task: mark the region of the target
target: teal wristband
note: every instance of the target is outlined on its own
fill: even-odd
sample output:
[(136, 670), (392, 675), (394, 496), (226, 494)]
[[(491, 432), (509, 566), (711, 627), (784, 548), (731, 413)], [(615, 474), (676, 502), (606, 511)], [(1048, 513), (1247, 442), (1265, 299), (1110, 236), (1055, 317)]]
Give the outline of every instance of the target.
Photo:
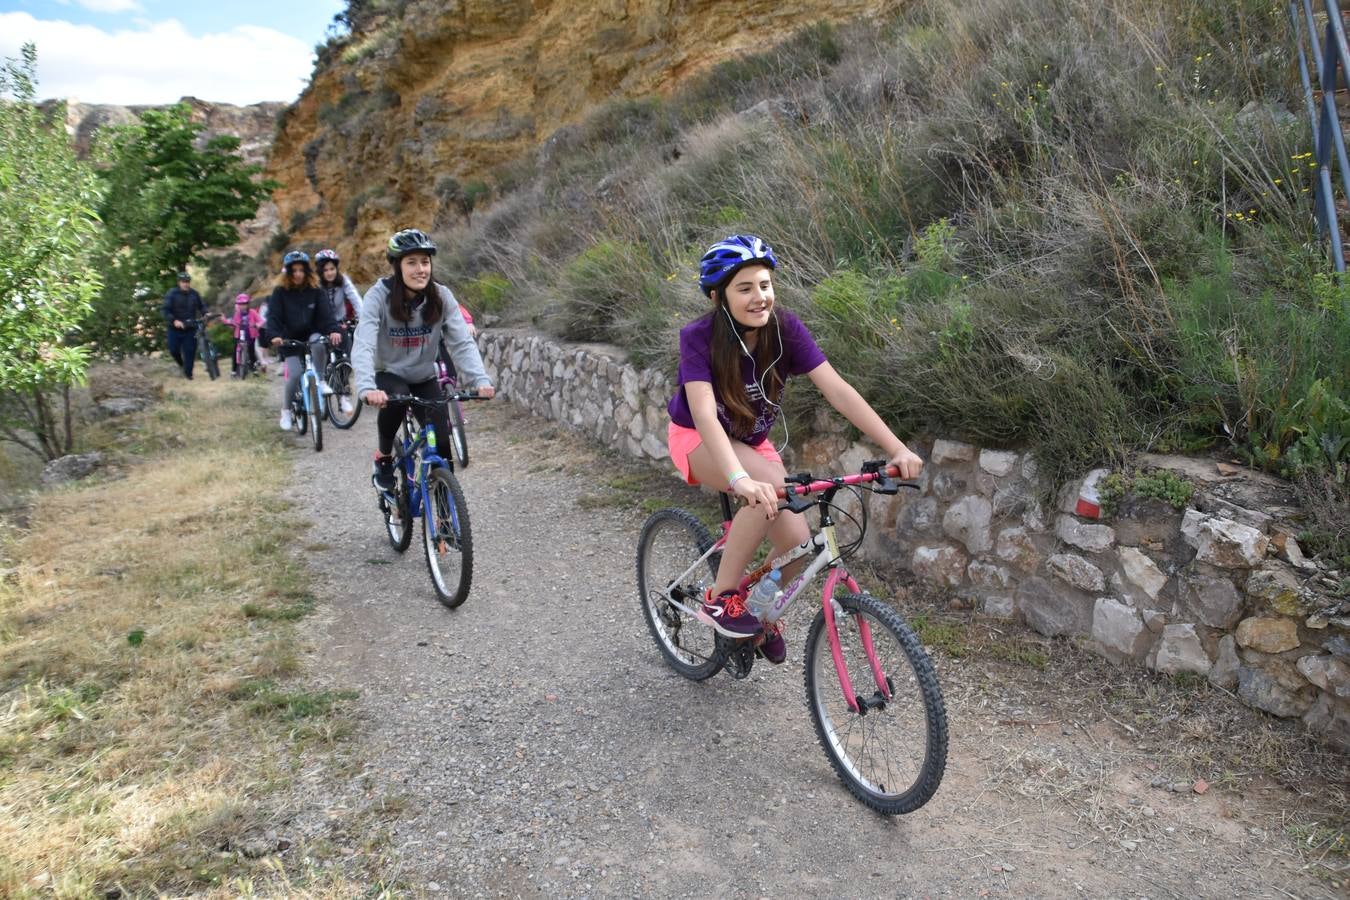
[(739, 470), (730, 474), (728, 481), (728, 489), (734, 486), (736, 481), (742, 478), (749, 478), (748, 473), (743, 470)]

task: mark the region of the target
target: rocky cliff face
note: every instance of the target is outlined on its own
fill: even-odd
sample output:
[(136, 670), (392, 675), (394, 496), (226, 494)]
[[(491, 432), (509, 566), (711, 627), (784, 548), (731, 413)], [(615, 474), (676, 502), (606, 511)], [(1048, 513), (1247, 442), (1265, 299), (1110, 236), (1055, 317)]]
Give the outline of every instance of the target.
[(465, 184), (532, 149), (560, 127), (580, 119), (589, 107), (609, 99), (668, 92), (682, 81), (736, 55), (767, 49), (808, 24), (890, 12), (904, 0), (411, 0), (397, 19), (378, 17), (352, 38), (328, 67), (320, 69), (279, 130), (268, 173), (283, 185), (273, 197), (293, 243), (310, 242), (337, 247), (356, 277), (368, 279), (384, 271), (380, 248), (392, 229), (414, 225), (430, 228), (439, 213), (435, 184), (445, 175)]
[[(192, 97), (184, 97), (182, 101), (190, 105), (193, 121), (204, 124), (200, 139), (204, 141), (223, 134), (240, 138), (240, 154), (249, 163), (267, 166), (278, 116), (287, 105), (279, 102), (261, 103), (243, 107), (200, 100)], [(132, 123), (142, 111), (155, 107), (141, 105), (125, 106), (67, 101), (64, 127), (74, 140), (77, 152), (82, 156), (88, 154), (99, 128)], [(249, 256), (254, 255), (278, 228), (278, 214), (274, 203), (263, 204), (254, 219), (239, 226), (240, 242), (235, 249)]]

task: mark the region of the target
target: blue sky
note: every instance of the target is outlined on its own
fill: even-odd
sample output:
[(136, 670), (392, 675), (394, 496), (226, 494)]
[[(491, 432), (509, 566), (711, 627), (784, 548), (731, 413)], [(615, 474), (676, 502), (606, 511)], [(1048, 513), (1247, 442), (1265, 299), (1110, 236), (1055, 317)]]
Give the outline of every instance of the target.
[(39, 91), (42, 97), (66, 97), (86, 102), (130, 104), (172, 102), (189, 95), (208, 100), (244, 104), (267, 100), (288, 101), (296, 99), (311, 71), (314, 45), (323, 40), (334, 15), (346, 8), (344, 0), (225, 0), (207, 3), (161, 0), (0, 0), (0, 56), (15, 57), (25, 41), (37, 44)]

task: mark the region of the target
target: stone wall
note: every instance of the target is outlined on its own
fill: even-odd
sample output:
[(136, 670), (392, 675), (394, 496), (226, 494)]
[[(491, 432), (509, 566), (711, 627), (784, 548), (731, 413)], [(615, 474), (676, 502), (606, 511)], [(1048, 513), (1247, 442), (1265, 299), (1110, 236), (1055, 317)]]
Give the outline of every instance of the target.
[[(1336, 597), (1343, 574), (1304, 558), (1294, 537), (1298, 512), (1287, 484), (1261, 473), (1208, 460), (1147, 456), (1139, 461), (1145, 469), (1169, 469), (1186, 478), (1196, 489), (1185, 508), (1126, 495), (1112, 517), (1103, 521), (1095, 504), (1097, 486), (1106, 472), (1100, 469), (1061, 489), (1054, 504), (1045, 502), (1050, 492), (1030, 456), (942, 440), (911, 443), (928, 461), (917, 492), (875, 498), (865, 554), (901, 561), (921, 577), (950, 588), (956, 597), (990, 616), (1022, 622), (1042, 634), (1071, 636), (1117, 663), (1140, 665), (1171, 675), (1191, 672), (1276, 717), (1297, 717), (1334, 745), (1350, 751), (1350, 602)], [(673, 383), (662, 373), (634, 368), (615, 347), (560, 345), (535, 333), (495, 329), (481, 337), (487, 369), (504, 398), (543, 418), (558, 421), (615, 449), (667, 468), (665, 408)], [(815, 436), (789, 457), (789, 466), (852, 468), (878, 453), (842, 437), (835, 417), (821, 416), (814, 425)]]

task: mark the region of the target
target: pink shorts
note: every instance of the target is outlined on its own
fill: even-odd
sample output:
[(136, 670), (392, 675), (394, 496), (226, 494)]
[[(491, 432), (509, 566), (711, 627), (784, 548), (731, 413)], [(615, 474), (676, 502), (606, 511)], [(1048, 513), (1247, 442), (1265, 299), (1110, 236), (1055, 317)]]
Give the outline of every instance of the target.
[[(689, 464), (689, 456), (703, 441), (696, 429), (682, 426), (672, 422), (668, 425), (668, 448), (673, 463), (689, 485), (695, 485), (699, 483), (692, 475)], [(782, 463), (781, 456), (768, 438), (755, 445), (750, 445), (759, 455), (773, 462)]]

